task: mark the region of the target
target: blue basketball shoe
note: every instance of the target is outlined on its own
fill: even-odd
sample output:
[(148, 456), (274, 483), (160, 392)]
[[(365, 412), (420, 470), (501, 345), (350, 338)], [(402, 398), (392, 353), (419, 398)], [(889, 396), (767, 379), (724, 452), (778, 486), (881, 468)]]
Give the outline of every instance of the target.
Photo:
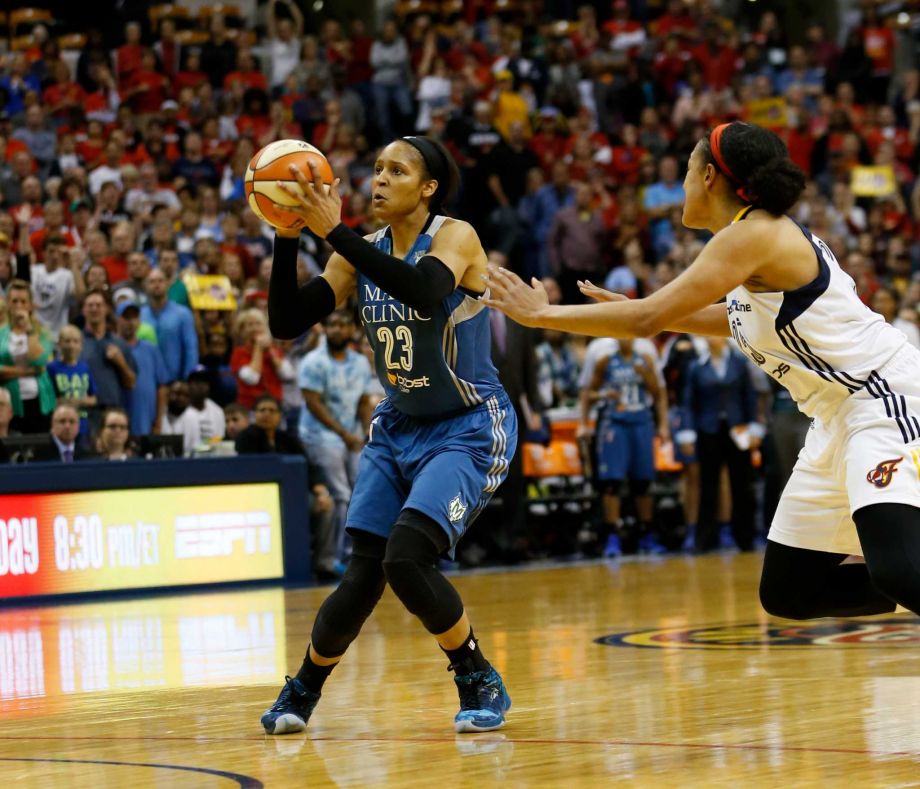
[(502, 727), (505, 721), (504, 714), (511, 706), (511, 700), (500, 676), (493, 667), (488, 670), (453, 676), (458, 689), (460, 701), (460, 710), (455, 717), (455, 730), (459, 733), (489, 731)]
[(320, 698), (320, 694), (309, 691), (298, 679), (285, 676), (285, 685), (274, 705), (262, 715), (261, 722), (267, 734), (276, 735), (305, 731), (310, 716)]

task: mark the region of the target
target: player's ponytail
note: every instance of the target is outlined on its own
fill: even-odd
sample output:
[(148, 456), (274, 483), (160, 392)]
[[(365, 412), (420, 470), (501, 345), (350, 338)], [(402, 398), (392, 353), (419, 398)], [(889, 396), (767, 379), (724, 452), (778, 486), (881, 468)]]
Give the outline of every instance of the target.
[(416, 150), (423, 161), (427, 177), (438, 182), (438, 186), (429, 203), (429, 211), (433, 214), (440, 213), (443, 207), (454, 195), (459, 185), (460, 179), (459, 170), (455, 161), (446, 147), (438, 141), (429, 137), (415, 136), (401, 138)]
[(806, 178), (801, 169), (790, 159), (785, 145), (778, 136), (764, 128), (741, 122), (733, 122), (715, 127), (704, 142), (704, 150), (709, 160), (729, 181), (740, 200), (779, 216), (788, 212), (798, 200), (805, 187)]

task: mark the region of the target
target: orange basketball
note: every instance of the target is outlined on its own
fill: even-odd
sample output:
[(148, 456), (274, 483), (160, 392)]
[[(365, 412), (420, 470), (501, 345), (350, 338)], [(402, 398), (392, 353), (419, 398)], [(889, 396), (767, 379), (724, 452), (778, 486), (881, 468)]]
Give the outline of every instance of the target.
[(260, 150), (251, 159), (244, 178), (245, 194), (250, 207), (262, 220), (277, 228), (286, 229), (298, 229), (304, 226), (304, 221), (295, 214), (276, 208), (274, 204), (287, 205), (296, 204), (291, 196), (277, 186), (278, 182), (284, 182), (297, 190), (301, 189), (289, 169), (291, 163), (303, 171), (308, 179), (312, 179), (309, 162), (317, 164), (323, 183), (331, 184), (334, 178), (331, 166), (321, 151), (304, 141), (289, 139), (271, 143)]

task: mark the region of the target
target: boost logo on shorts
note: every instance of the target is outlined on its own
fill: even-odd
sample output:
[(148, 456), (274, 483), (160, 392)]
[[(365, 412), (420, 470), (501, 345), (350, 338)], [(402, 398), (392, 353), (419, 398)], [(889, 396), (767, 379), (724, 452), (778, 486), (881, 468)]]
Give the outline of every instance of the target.
[(645, 648), (684, 649), (762, 649), (765, 645), (772, 648), (829, 646), (836, 647), (902, 647), (916, 650), (920, 642), (920, 623), (915, 619), (888, 618), (869, 621), (841, 620), (825, 620), (815, 624), (775, 624), (749, 623), (691, 628), (676, 628), (618, 633), (596, 639), (595, 643), (611, 646), (625, 646)]
[(880, 462), (876, 467), (868, 472), (866, 478), (869, 483), (880, 489), (888, 486), (893, 478), (893, 474), (897, 471), (897, 465), (903, 460), (903, 456), (896, 459), (891, 459)]

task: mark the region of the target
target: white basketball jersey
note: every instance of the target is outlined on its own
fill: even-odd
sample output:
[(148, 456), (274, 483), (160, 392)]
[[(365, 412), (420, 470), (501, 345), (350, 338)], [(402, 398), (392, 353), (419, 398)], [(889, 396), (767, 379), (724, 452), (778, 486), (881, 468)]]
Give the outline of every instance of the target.
[(884, 383), (875, 372), (896, 354), (907, 341), (907, 337), (860, 301), (853, 279), (842, 270), (828, 246), (804, 227), (798, 225), (814, 249), (819, 265), (816, 279), (795, 291), (757, 293), (740, 286), (727, 293), (727, 312), (732, 335), (739, 346), (761, 369), (787, 388), (803, 413), (827, 422), (844, 399), (864, 386), (873, 396), (885, 397)]

